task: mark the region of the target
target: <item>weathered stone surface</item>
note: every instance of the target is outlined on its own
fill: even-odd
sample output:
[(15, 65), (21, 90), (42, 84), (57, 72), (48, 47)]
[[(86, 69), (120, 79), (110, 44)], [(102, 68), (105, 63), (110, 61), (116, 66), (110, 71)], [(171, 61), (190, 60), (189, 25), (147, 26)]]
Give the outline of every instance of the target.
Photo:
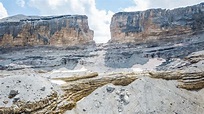
[(60, 46), (71, 46), (79, 44), (84, 44), (88, 43), (93, 42), (93, 31), (89, 29), (87, 16), (83, 15), (71, 15), (53, 16), (41, 17), (35, 16), (31, 16), (15, 15), (17, 16), (10, 17), (0, 20), (0, 46), (3, 47), (25, 46), (45, 45)]
[(145, 11), (131, 12), (120, 12), (115, 14), (112, 18), (111, 27), (110, 25), (111, 33), (111, 41), (126, 42), (135, 42), (151, 40), (156, 39), (163, 39), (176, 37), (176, 38), (185, 36), (190, 35), (201, 32), (204, 30), (204, 3), (202, 3), (197, 5), (188, 7), (175, 9), (171, 10), (161, 9), (150, 9)]
[[(60, 94), (57, 92), (56, 91), (60, 89), (53, 89), (55, 86), (51, 84), (48, 80), (42, 77), (38, 76), (39, 77), (33, 76), (9, 76), (11, 77), (1, 78), (0, 81), (0, 87), (1, 85), (0, 92), (0, 113), (3, 114), (22, 113), (32, 113), (36, 111), (44, 108), (55, 103), (56, 105), (56, 99), (60, 97)], [(43, 91), (40, 89), (45, 88)]]
[[(161, 38), (167, 34), (166, 38), (170, 39), (151, 40), (140, 43), (112, 43), (96, 45), (65, 47), (43, 46), (28, 47), (0, 48), (0, 113), (12, 114), (10, 113), (59, 114), (65, 113), (72, 114), (105, 114), (118, 113), (123, 114), (130, 113), (145, 113), (158, 114), (169, 113), (202, 114), (204, 111), (204, 55), (204, 34), (201, 29), (197, 28), (193, 32), (193, 29), (187, 32), (188, 28), (181, 29), (185, 32), (179, 31), (181, 27), (175, 28), (177, 31), (172, 30), (174, 26), (170, 24), (164, 30), (168, 29), (170, 33), (160, 32), (155, 37)], [(11, 90), (19, 91), (17, 95), (16, 91), (9, 99), (8, 97)], [(12, 16), (7, 22), (19, 21), (19, 20)], [(180, 34), (187, 37), (171, 39), (168, 37), (175, 37)], [(154, 12), (161, 10), (147, 10), (152, 13), (151, 15), (160, 15)], [(202, 22), (198, 20), (193, 24), (197, 23), (202, 26)], [(28, 17), (19, 16), (20, 20), (24, 19)], [(198, 32), (200, 30), (200, 34), (186, 35)], [(164, 11), (162, 10), (166, 17), (166, 12), (174, 12), (172, 11)], [(174, 11), (186, 10), (182, 8)], [(143, 67), (148, 65), (151, 69)], [(32, 17), (32, 19), (36, 19), (40, 17)], [(150, 15), (148, 19), (153, 20)], [(158, 68), (164, 71), (157, 71)], [(193, 7), (202, 6), (201, 4)], [(189, 6), (189, 9), (195, 9)], [(150, 28), (153, 26), (150, 22)], [(194, 19), (198, 17), (191, 17)]]
[[(141, 77), (130, 84), (126, 86), (115, 86), (111, 84), (106, 85), (97, 89), (88, 96), (79, 101), (73, 109), (66, 112), (66, 114), (75, 114), (79, 113), (88, 114), (141, 114), (163, 114), (161, 113), (174, 114), (184, 113), (189, 114), (202, 114), (204, 110), (203, 103), (203, 97), (202, 95), (204, 91), (190, 91), (178, 88), (175, 85), (177, 81), (171, 80), (168, 81), (160, 79), (154, 79), (147, 77)], [(116, 89), (112, 93), (106, 92), (106, 88), (110, 86)]]
[(177, 80), (181, 83), (177, 86), (180, 88), (183, 88), (189, 90), (199, 90), (204, 88), (204, 73), (202, 72), (192, 72), (194, 73), (184, 72), (172, 71), (170, 72), (150, 72), (150, 77), (155, 78), (159, 78), (167, 80)]
[[(0, 80), (1, 84), (4, 80), (8, 80), (3, 83), (3, 86), (7, 85), (11, 85), (13, 87), (23, 92), (21, 94), (20, 92), (20, 97), (19, 101), (15, 102), (8, 101), (9, 104), (5, 104), (4, 101), (8, 99), (1, 99), (0, 102), (0, 113), (4, 113), (8, 114), (13, 113), (35, 113), (39, 114), (46, 113), (64, 113), (65, 111), (73, 109), (76, 105), (76, 102), (87, 96), (97, 88), (109, 83), (113, 83), (115, 85), (122, 85), (124, 86), (129, 84), (135, 80), (137, 79), (136, 74), (132, 73), (128, 73), (112, 74), (111, 76), (105, 77), (98, 77), (94, 78), (93, 76), (98, 75), (95, 73), (90, 73), (89, 76), (85, 76), (82, 80), (82, 78), (75, 79), (75, 77), (72, 78), (75, 80), (70, 80), (70, 78), (58, 78), (66, 82), (65, 84), (61, 85), (61, 90), (62, 88), (63, 92), (60, 92), (59, 88), (52, 84), (47, 80), (46, 79), (39, 77), (23, 76), (18, 79), (24, 82), (20, 84), (14, 84), (18, 80), (17, 76), (5, 78)], [(7, 87), (4, 87), (0, 89), (1, 93), (4, 92), (6, 93), (8, 90), (4, 89)], [(42, 86), (48, 88), (43, 91), (41, 89)], [(11, 82), (14, 82), (12, 85)], [(36, 80), (31, 80), (34, 79)]]
[(15, 90), (11, 90), (9, 94), (8, 98), (12, 98), (16, 96), (18, 93), (19, 92)]
[[(173, 111), (182, 108), (182, 112), (187, 112), (190, 110), (187, 107), (194, 109), (195, 108), (200, 108), (195, 113), (199, 113), (204, 110), (202, 98), (198, 99), (202, 93), (204, 88), (203, 81), (198, 80), (195, 84), (196, 79), (203, 79), (203, 72), (197, 73), (180, 72), (176, 72), (146, 72), (140, 73), (130, 72), (108, 73), (101, 75), (96, 74), (98, 73), (92, 73), (76, 78), (76, 76), (59, 78), (54, 78), (54, 80), (61, 80), (65, 82), (65, 83), (59, 86), (52, 84), (46, 79), (39, 76), (16, 76), (4, 78), (0, 80), (2, 88), (0, 90), (2, 94), (8, 94), (11, 89), (19, 90), (19, 96), (9, 99), (6, 97), (0, 101), (0, 113), (34, 113), (38, 114), (45, 113), (63, 113), (69, 110), (75, 111), (73, 110), (82, 111), (79, 108), (81, 103), (86, 105), (86, 109), (82, 110), (84, 111), (90, 112), (98, 111), (93, 108), (91, 109), (87, 108), (87, 106), (92, 108), (92, 103), (95, 104), (95, 101), (103, 99), (100, 103), (95, 105), (99, 112), (102, 113), (104, 109), (109, 107), (109, 105), (101, 105), (101, 103), (112, 102), (114, 102), (112, 107), (114, 111), (123, 112), (134, 112), (135, 110), (145, 112), (152, 111), (156, 108), (158, 112)], [(89, 99), (92, 95), (96, 96), (94, 102), (91, 100), (89, 106), (83, 101), (88, 98)], [(95, 91), (97, 89), (105, 85), (111, 83), (116, 86), (109, 86), (105, 87), (105, 89), (99, 92)], [(147, 109), (140, 108), (145, 104), (157, 103), (158, 99), (162, 102), (154, 105), (156, 106), (148, 105)], [(138, 101), (142, 104), (137, 108), (130, 107)], [(153, 101), (148, 99), (152, 99), (152, 95), (158, 96)], [(105, 97), (110, 95), (113, 95), (110, 100)], [(161, 105), (165, 103), (168, 104), (167, 107), (163, 107)], [(169, 110), (169, 106), (173, 106), (173, 110)], [(200, 90), (196, 92), (188, 91), (189, 90)], [(45, 87), (46, 88), (43, 92), (41, 89)], [(132, 87), (132, 81), (135, 84)], [(144, 101), (140, 99), (146, 99), (144, 104)], [(6, 85), (10, 85), (9, 86), (8, 90)], [(186, 101), (190, 98), (190, 102)], [(161, 106), (163, 110), (159, 110)], [(4, 95), (0, 96), (4, 98)], [(83, 97), (84, 99), (81, 101), (80, 101)], [(196, 84), (198, 82), (201, 84)], [(45, 74), (49, 75), (50, 73)], [(179, 105), (179, 108), (176, 106)], [(102, 95), (102, 97), (98, 97)]]
[[(203, 74), (204, 68), (204, 51), (197, 51), (199, 52), (195, 52), (187, 56), (183, 59), (179, 59), (173, 60), (168, 64), (161, 67), (165, 67), (167, 68), (165, 69), (169, 71), (167, 72), (161, 76), (162, 72), (158, 73), (160, 74), (159, 76), (157, 71), (156, 76), (154, 72), (152, 76), (150, 77), (154, 77), (166, 79), (175, 79), (179, 80), (180, 84), (179, 83), (178, 87), (190, 90), (199, 90), (203, 88), (204, 88), (204, 72)], [(179, 69), (180, 71), (178, 72), (177, 70)]]
[[(4, 48), (0, 49), (0, 62), (0, 69), (3, 70), (16, 70), (20, 69), (31, 68), (45, 70), (49, 70), (58, 69), (64, 67), (68, 69), (74, 69), (80, 62), (81, 58), (87, 58), (95, 56), (95, 54), (90, 54), (91, 51), (95, 49), (94, 48), (95, 46), (91, 44), (92, 45), (83, 45), (71, 47), (49, 47), (45, 46), (35, 47), (16, 47), (11, 49), (9, 48)], [(8, 55), (9, 53), (9, 57)]]

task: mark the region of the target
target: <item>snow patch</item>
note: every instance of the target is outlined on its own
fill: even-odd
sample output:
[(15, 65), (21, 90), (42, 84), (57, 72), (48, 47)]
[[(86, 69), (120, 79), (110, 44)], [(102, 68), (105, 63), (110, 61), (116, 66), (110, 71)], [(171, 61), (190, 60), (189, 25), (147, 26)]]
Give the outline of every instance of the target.
[(165, 62), (165, 59), (159, 58), (152, 58), (154, 59), (149, 59), (149, 61), (145, 64), (144, 65), (138, 64), (134, 65), (131, 69), (135, 72), (141, 72), (145, 70), (156, 70), (156, 67), (160, 65), (164, 62)]
[(50, 80), (52, 84), (53, 83), (58, 85), (62, 85), (66, 83), (65, 81), (61, 80)]
[(56, 73), (69, 73), (80, 72), (84, 72), (88, 70), (83, 66), (81, 69), (71, 70), (69, 70), (65, 68), (61, 68), (57, 70), (53, 70), (51, 73), (51, 74)]

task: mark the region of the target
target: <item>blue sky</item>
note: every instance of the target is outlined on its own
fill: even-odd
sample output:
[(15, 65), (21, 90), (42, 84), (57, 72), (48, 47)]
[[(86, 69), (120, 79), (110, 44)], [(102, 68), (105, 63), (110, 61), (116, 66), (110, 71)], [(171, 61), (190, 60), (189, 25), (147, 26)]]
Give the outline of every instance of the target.
[[(134, 1), (132, 0), (96, 0), (96, 6), (97, 8), (103, 10), (101, 9), (106, 9), (110, 10), (114, 12), (117, 12), (121, 10), (119, 9), (130, 7), (128, 6), (133, 6), (134, 5)], [(107, 2), (104, 2), (105, 1)]]
[[(5, 8), (7, 12), (7, 16), (11, 16), (19, 14), (30, 15), (37, 15), (41, 14), (38, 12), (40, 11), (35, 8), (31, 7), (28, 7), (30, 6), (26, 4), (26, 1), (29, 1), (27, 0), (25, 0), (25, 4), (24, 6), (20, 6), (17, 2), (20, 2), (17, 0), (0, 0), (0, 3), (2, 3), (4, 8)], [(5, 16), (0, 15), (0, 18)], [(1, 10), (2, 10), (0, 6), (0, 12), (1, 14)]]
[(110, 38), (110, 32), (109, 28), (112, 15), (117, 12), (126, 11), (136, 11), (145, 10), (151, 8), (161, 8), (170, 9), (174, 8), (181, 7), (198, 4), (199, 3), (204, 2), (204, 0), (0, 0), (0, 18), (2, 18), (18, 14), (31, 15), (54, 15), (75, 14), (80, 14), (87, 15), (89, 19), (89, 25), (92, 30), (94, 30), (94, 40), (97, 42), (107, 42)]
[[(35, 8), (29, 7), (29, 6), (25, 4), (25, 6), (23, 7), (19, 6), (16, 2), (18, 1), (16, 0), (17, 1), (13, 0), (0, 0), (0, 2), (2, 2), (7, 11), (9, 16), (15, 15), (18, 14), (33, 15), (39, 15), (39, 11)], [(27, 1), (29, 0), (24, 0)], [(14, 2), (11, 2), (12, 1)]]
[[(25, 1), (25, 5), (26, 6), (22, 7), (17, 4), (18, 1), (12, 0), (0, 0), (0, 3), (1, 1), (6, 9), (7, 9), (8, 15), (12, 16), (11, 15), (21, 14), (30, 15), (40, 15), (40, 11), (37, 9), (29, 6), (28, 4), (29, 0), (23, 0)], [(130, 6), (134, 5), (134, 1), (132, 0), (96, 0), (96, 7), (100, 10), (107, 9), (105, 10), (110, 10), (114, 12), (118, 12), (121, 10), (119, 9), (125, 8), (129, 6)], [(11, 1), (14, 1), (12, 4)], [(105, 1), (107, 2), (104, 2)]]

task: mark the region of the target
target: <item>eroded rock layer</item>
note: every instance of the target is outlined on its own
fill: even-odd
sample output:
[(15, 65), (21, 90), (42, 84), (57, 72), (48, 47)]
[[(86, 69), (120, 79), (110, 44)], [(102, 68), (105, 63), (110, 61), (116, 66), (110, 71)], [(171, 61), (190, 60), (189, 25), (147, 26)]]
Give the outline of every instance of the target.
[(1, 20), (0, 21), (0, 46), (3, 47), (25, 46), (29, 46), (29, 45), (33, 46), (38, 45), (43, 45), (62, 46), (69, 46), (88, 43), (93, 41), (93, 31), (89, 29), (88, 23), (87, 16), (81, 15), (74, 15), (52, 16), (44, 17), (32, 16), (16, 15), (16, 16), (5, 18)]
[[(120, 37), (112, 40), (128, 43), (114, 43), (91, 45), (80, 45), (84, 42), (75, 37), (75, 41), (69, 37), (71, 42), (67, 43), (62, 39), (66, 37), (53, 37), (57, 34), (63, 31), (70, 36), (74, 30), (83, 33), (86, 30), (80, 28), (82, 24), (72, 29), (72, 25), (79, 24), (78, 16), (45, 17), (26, 17), (21, 15), (0, 20), (0, 22), (9, 23), (17, 22), (25, 24), (27, 26), (33, 22), (35, 27), (41, 27), (35, 31), (27, 27), (31, 30), (21, 29), (13, 29), (16, 27), (22, 27), (16, 23), (16, 26), (12, 25), (0, 30), (0, 32), (9, 32), (1, 37), (4, 37), (9, 34), (13, 37), (15, 30), (25, 30), (28, 37), (31, 31), (33, 36), (38, 33), (42, 36), (49, 34), (48, 43), (40, 42), (42, 39), (35, 40), (35, 37), (29, 37), (34, 40), (27, 42), (27, 39), (24, 45), (55, 45), (53, 46), (44, 46), (5, 48), (0, 48), (0, 114), (26, 113), (33, 114), (119, 114), (130, 114), (134, 113), (155, 114), (171, 113), (176, 114), (203, 114), (204, 110), (204, 46), (203, 18), (199, 18), (203, 15), (203, 3), (195, 6), (171, 10), (148, 10), (144, 12), (139, 12), (138, 15), (144, 15), (144, 18), (138, 17), (138, 22), (143, 27), (140, 32), (129, 31), (123, 38), (124, 28), (119, 28), (116, 30), (123, 30)], [(22, 44), (17, 41), (24, 38), (18, 35), (13, 40), (20, 38), (15, 42), (8, 40), (8, 44), (2, 46), (10, 46), (16, 46)], [(184, 20), (187, 24), (179, 25), (183, 23), (173, 18), (181, 17), (186, 13)], [(166, 19), (168, 24), (163, 28), (159, 28), (163, 18)], [(51, 32), (53, 26), (49, 24), (52, 23), (57, 24), (56, 32)], [(144, 42), (134, 43), (126, 41), (139, 41), (146, 37), (149, 41), (145, 39)], [(54, 47), (57, 45), (71, 45), (80, 44), (76, 46), (60, 47)], [(52, 43), (53, 38), (60, 38), (59, 42)], [(69, 24), (73, 21), (76, 17), (76, 24)], [(58, 26), (62, 22), (66, 22), (66, 26), (62, 25)], [(128, 25), (125, 29), (132, 28)], [(186, 20), (190, 15), (192, 18)], [(154, 40), (151, 38), (162, 38)], [(137, 13), (127, 13), (128, 15)], [(167, 20), (172, 17), (172, 21)], [(135, 30), (138, 28), (133, 28), (130, 30)], [(86, 36), (90, 32), (83, 34)], [(135, 20), (130, 22), (134, 24)], [(178, 25), (174, 24), (178, 21)], [(157, 24), (155, 20), (159, 21)], [(118, 19), (121, 19), (119, 15)], [(48, 23), (48, 25), (42, 25)], [(73, 30), (68, 33), (69, 30)]]
[[(157, 103), (158, 108), (162, 107), (162, 102), (166, 102), (167, 107), (163, 107), (162, 110), (156, 110), (162, 112), (167, 111), (174, 112), (174, 110), (180, 111), (179, 109), (183, 108), (184, 113), (190, 111), (186, 106), (194, 109), (195, 107), (200, 110), (191, 110), (199, 113), (204, 111), (203, 102), (202, 96), (199, 101), (198, 99), (201, 94), (204, 87), (202, 80), (194, 80), (196, 77), (203, 78), (204, 74), (203, 72), (195, 73), (182, 72), (178, 71), (172, 72), (145, 72), (141, 73), (131, 72), (109, 73), (104, 75), (100, 75), (97, 73), (92, 73), (85, 75), (79, 76), (75, 76), (59, 78), (54, 78), (51, 80), (60, 80), (65, 82), (61, 86), (57, 86), (45, 79), (39, 76), (12, 76), (2, 79), (0, 83), (2, 87), (0, 90), (3, 94), (3, 98), (0, 103), (0, 113), (10, 114), (11, 113), (31, 113), (38, 114), (47, 113), (51, 114), (56, 113), (63, 113), (68, 110), (72, 110), (80, 111), (84, 108), (88, 106), (83, 100), (82, 98), (89, 98), (91, 93), (92, 98), (97, 98), (95, 101), (102, 99), (101, 104), (95, 108), (88, 110), (91, 111), (97, 111), (101, 112), (106, 110), (102, 109), (98, 110), (96, 109), (103, 108), (109, 108), (106, 106), (102, 106), (102, 102), (115, 102), (115, 97), (112, 99), (105, 99), (105, 96), (111, 93), (115, 93), (115, 87), (106, 87), (106, 92), (102, 91), (97, 93), (94, 93), (94, 97), (92, 92), (99, 88), (111, 83), (116, 86), (119, 86), (123, 88), (127, 88), (134, 83), (134, 89), (130, 90), (131, 94), (124, 94), (124, 92), (128, 92), (124, 89), (119, 92), (121, 93), (116, 93), (119, 97), (119, 104), (113, 105), (114, 111), (116, 107), (119, 112), (125, 111), (123, 112), (136, 111), (134, 110), (122, 110), (132, 106), (128, 103), (143, 102), (139, 99), (152, 99), (152, 95), (155, 96), (154, 103)], [(146, 111), (155, 110), (152, 106), (149, 106), (149, 109), (144, 109), (140, 107), (136, 108), (132, 107), (133, 109), (137, 109), (137, 111)], [(169, 95), (170, 94), (174, 96), (181, 97), (176, 100), (167, 95)], [(78, 109), (81, 103), (85, 103), (86, 106)], [(140, 94), (145, 94), (140, 96), (140, 98), (136, 99), (134, 97)], [(145, 100), (147, 104), (152, 104), (151, 100), (147, 101)], [(173, 109), (169, 110), (169, 106), (174, 105)], [(34, 79), (32, 84), (28, 79)], [(196, 92), (186, 90), (201, 90)], [(13, 94), (11, 91), (16, 91), (16, 94)], [(176, 106), (178, 105), (181, 107), (178, 109)], [(97, 97), (103, 94), (103, 97)], [(94, 103), (92, 100), (88, 103)], [(9, 97), (12, 93), (13, 97)], [(161, 99), (161, 103), (157, 101)], [(157, 89), (156, 92), (152, 90)], [(159, 95), (155, 95), (155, 94), (159, 93)], [(86, 109), (82, 111), (86, 112)], [(135, 93), (134, 91), (139, 91)]]
[(161, 9), (150, 9), (145, 11), (131, 12), (120, 12), (115, 14), (112, 18), (111, 26), (110, 26), (112, 41), (127, 42), (132, 42), (145, 41), (151, 39), (160, 39), (176, 37), (183, 37), (187, 35), (190, 35), (203, 31), (204, 27), (204, 3), (202, 3), (197, 5), (188, 7), (175, 9), (171, 10)]

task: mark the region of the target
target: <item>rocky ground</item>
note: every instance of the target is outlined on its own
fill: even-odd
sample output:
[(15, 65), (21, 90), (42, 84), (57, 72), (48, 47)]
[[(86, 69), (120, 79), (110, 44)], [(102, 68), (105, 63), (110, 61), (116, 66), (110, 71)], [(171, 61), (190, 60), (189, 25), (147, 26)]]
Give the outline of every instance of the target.
[(117, 44), (113, 43), (84, 46), (79, 46), (63, 48), (45, 47), (34, 47), (14, 49), (7, 48), (1, 50), (1, 60), (0, 64), (1, 68), (0, 74), (1, 88), (0, 112), (3, 113), (63, 113), (102, 113), (119, 113), (123, 114), (128, 113), (151, 113), (155, 114), (162, 113), (175, 113), (202, 114), (204, 111), (204, 99), (203, 95), (204, 81), (203, 83), (204, 74), (203, 70), (204, 66), (204, 53), (202, 45), (203, 34), (199, 34), (192, 40), (181, 40), (177, 42), (167, 43), (163, 43), (155, 45), (153, 42), (141, 44)]
[[(64, 16), (32, 17), (20, 15), (0, 20), (0, 45), (0, 114), (100, 114), (173, 114), (204, 114), (204, 63), (204, 34), (203, 30), (204, 3), (196, 5), (172, 10), (152, 9), (140, 12), (124, 12), (115, 14), (110, 25), (112, 38), (107, 44), (95, 44), (93, 40), (93, 31), (88, 28), (87, 16), (72, 16), (68, 15)], [(16, 25), (20, 28), (16, 29)]]

